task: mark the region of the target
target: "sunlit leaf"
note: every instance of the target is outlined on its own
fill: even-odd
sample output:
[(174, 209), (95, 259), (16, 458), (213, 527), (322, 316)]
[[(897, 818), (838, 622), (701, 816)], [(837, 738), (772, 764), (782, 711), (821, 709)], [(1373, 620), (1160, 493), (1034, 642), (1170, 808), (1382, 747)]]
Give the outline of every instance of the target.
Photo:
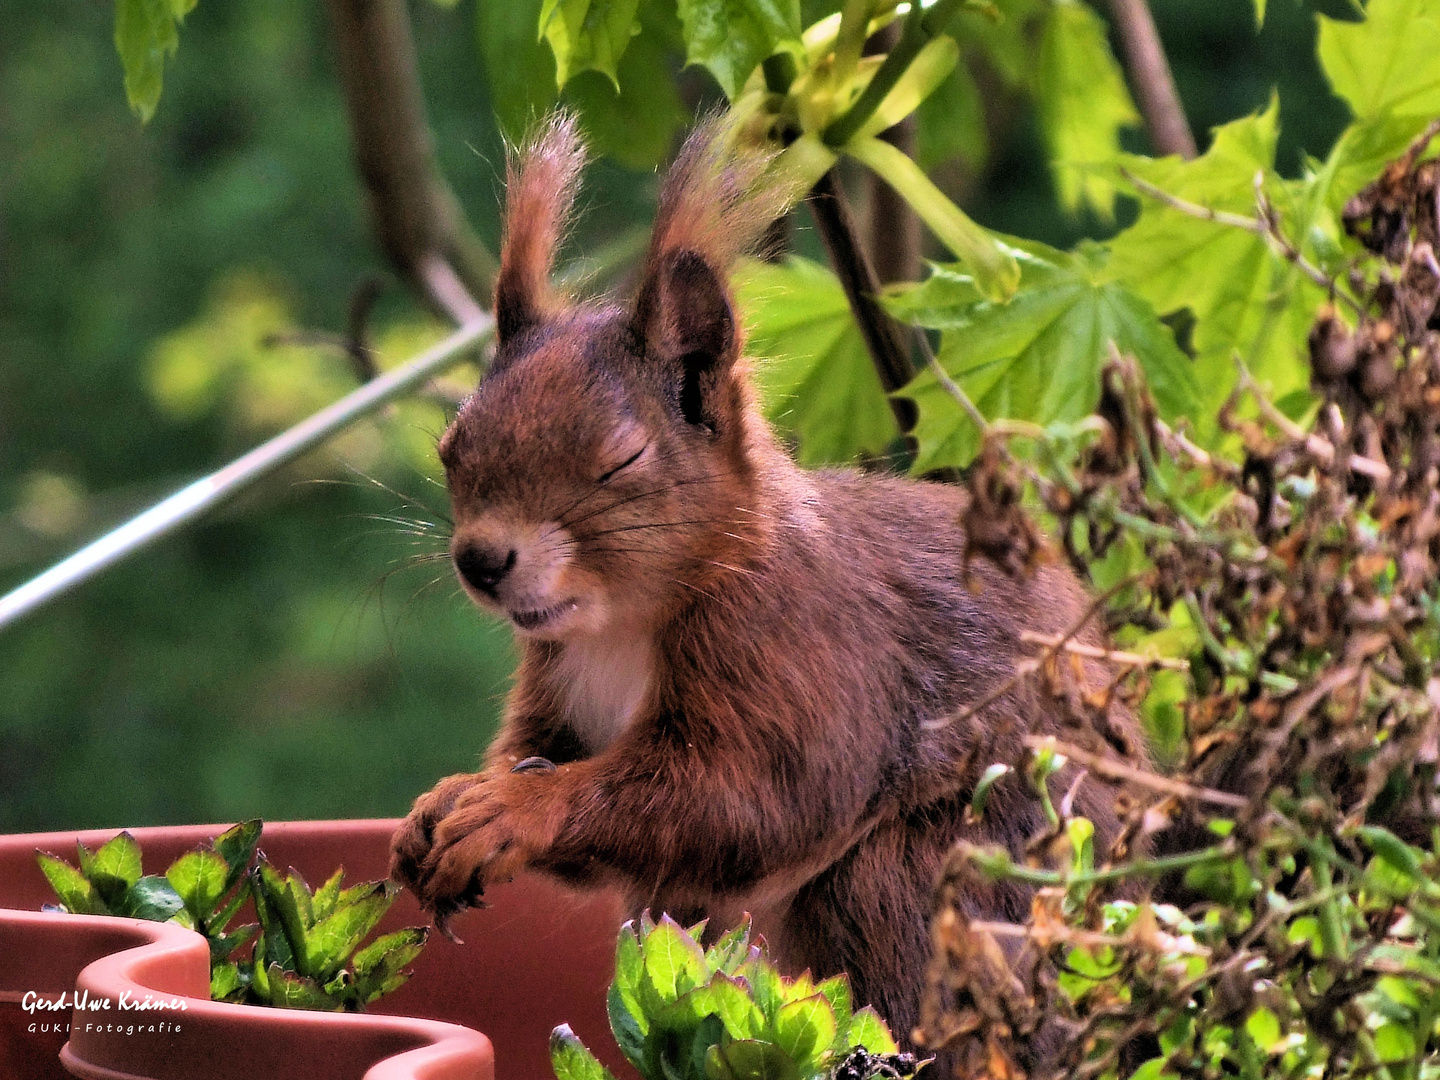
[(766, 412), (773, 422), (798, 437), (798, 459), (807, 464), (848, 462), (861, 453), (880, 454), (898, 433), (893, 416), (842, 289), (833, 274), (813, 262), (794, 257), (783, 264), (747, 263), (736, 278), (739, 303), (750, 334), (746, 352), (756, 360), (756, 377)]
[(1105, 25), (1091, 9), (1077, 0), (1063, 0), (1052, 5), (1044, 25), (1036, 72), (1036, 90), (1040, 123), (1051, 154), (1051, 166), (1062, 204), (1073, 213), (1086, 205), (1105, 220), (1112, 218), (1116, 190), (1109, 166), (1120, 152), (1119, 137), (1121, 129), (1140, 121), (1121, 72), (1110, 50)]
[[(1162, 315), (1188, 307), (1194, 316), (1195, 375), (1200, 393), (1191, 402), (1190, 413), (1205, 430), (1237, 379), (1234, 357), (1238, 353), (1276, 399), (1309, 386), (1304, 342), (1323, 294), (1254, 232), (1198, 218), (1143, 196), (1139, 220), (1112, 240), (1108, 274), (1148, 301)], [(1279, 106), (1274, 100), (1265, 112), (1219, 127), (1209, 150), (1197, 160), (1126, 158), (1126, 166), (1156, 187), (1195, 204), (1251, 217), (1255, 212), (1254, 176), (1273, 167)]]
[(195, 5), (195, 0), (116, 0), (114, 38), (116, 48), (122, 62), (127, 100), (144, 123), (153, 116), (161, 95), (165, 60), (176, 52), (179, 42), (178, 27), (183, 18)]
[(754, 69), (767, 58), (783, 48), (790, 48), (798, 53), (801, 49), (800, 0), (678, 0), (678, 9), (683, 28), (687, 63), (703, 65), (712, 73), (729, 99), (733, 101)]
[(612, 1074), (592, 1054), (565, 1023), (553, 1029), (550, 1039), (551, 1064), (557, 1080), (613, 1080)]
[(545, 0), (539, 15), (540, 34), (549, 42), (555, 57), (557, 86), (563, 88), (572, 77), (583, 71), (592, 69), (603, 73), (618, 89), (619, 83), (618, 64), (639, 27), (636, 17), (640, 0)]
[[(1042, 425), (1079, 419), (1091, 413), (1099, 397), (1101, 372), (1110, 355), (1110, 344), (1139, 361), (1162, 413), (1172, 417), (1189, 407), (1196, 392), (1189, 362), (1155, 311), (1131, 290), (1107, 278), (1103, 253), (1092, 247), (1071, 255), (1035, 244), (1017, 242), (1012, 249), (1022, 269), (1021, 289), (1007, 304), (996, 304), (982, 297), (969, 276), (952, 267), (936, 267), (926, 283), (887, 302), (894, 315), (944, 332), (938, 357), (942, 366), (964, 389), (986, 417), (1028, 420)], [(917, 471), (968, 463), (979, 448), (978, 431), (929, 370), (921, 372), (905, 391), (919, 406)]]
[(197, 922), (208, 919), (225, 891), (228, 868), (225, 859), (214, 851), (199, 850), (184, 854), (169, 867), (165, 876), (182, 900), (187, 910)]

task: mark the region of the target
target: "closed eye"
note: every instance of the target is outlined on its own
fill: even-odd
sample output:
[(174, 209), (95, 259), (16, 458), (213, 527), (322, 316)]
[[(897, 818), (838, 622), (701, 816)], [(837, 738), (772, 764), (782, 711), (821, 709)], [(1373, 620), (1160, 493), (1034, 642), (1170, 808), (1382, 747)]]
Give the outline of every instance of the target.
[(623, 462), (603, 474), (598, 478), (598, 482), (602, 484), (606, 483), (619, 473), (637, 461), (648, 448), (648, 443), (640, 448), (637, 452)]

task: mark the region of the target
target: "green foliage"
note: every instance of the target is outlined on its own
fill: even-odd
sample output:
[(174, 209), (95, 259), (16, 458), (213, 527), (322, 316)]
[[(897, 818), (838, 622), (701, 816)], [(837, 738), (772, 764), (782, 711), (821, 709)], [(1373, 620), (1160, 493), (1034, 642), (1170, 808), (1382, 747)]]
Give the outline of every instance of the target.
[[(1139, 358), (1153, 384), (1163, 416), (1185, 416), (1198, 394), (1188, 360), (1178, 349), (1171, 334), (1144, 300), (1108, 276), (1104, 249), (1088, 244), (1072, 255), (1037, 244), (1013, 240), (1009, 243), (1022, 273), (1019, 291), (1008, 303), (998, 304), (981, 294), (972, 277), (959, 266), (935, 266), (925, 284), (891, 295), (886, 304), (895, 316), (943, 333), (937, 359), (989, 419), (1007, 418), (1041, 425), (1078, 420), (1089, 413), (1099, 396), (1101, 371), (1113, 346)], [(967, 465), (979, 449), (980, 434), (930, 371), (923, 371), (905, 391), (920, 407), (916, 434), (921, 450), (913, 468), (922, 472), (944, 465)]]
[(197, 0), (115, 0), (115, 46), (123, 64), (126, 95), (131, 106), (144, 123), (153, 116), (161, 95), (165, 60), (177, 51), (179, 43), (178, 29), (186, 14), (194, 8)]
[(1106, 220), (1111, 219), (1117, 188), (1107, 166), (1119, 155), (1119, 130), (1139, 123), (1139, 116), (1129, 96), (1123, 76), (1109, 49), (1106, 27), (1093, 10), (1077, 0), (1061, 0), (1050, 5), (1044, 24), (1035, 76), (1035, 90), (1039, 116), (1050, 152), (1057, 190), (1062, 204), (1073, 213), (1085, 205)]
[[(615, 976), (607, 998), (611, 1027), (622, 1053), (646, 1080), (812, 1080), (833, 1071), (856, 1047), (876, 1056), (897, 1055), (897, 1045), (873, 1008), (853, 1009), (848, 981), (844, 975), (815, 983), (808, 974), (792, 979), (781, 977), (759, 946), (752, 944), (748, 918), (706, 950), (699, 944), (704, 923), (687, 931), (665, 915), (657, 924), (647, 916), (622, 928), (617, 945)], [(611, 1075), (564, 1024), (551, 1034), (551, 1058), (557, 1080), (607, 1080)], [(913, 1058), (895, 1058), (891, 1064), (907, 1076), (916, 1071)], [(853, 1080), (865, 1080), (871, 1072), (863, 1071)]]
[(755, 372), (768, 417), (782, 429), (797, 437), (799, 460), (807, 464), (838, 463), (852, 460), (859, 454), (880, 455), (899, 433), (843, 291), (831, 271), (798, 256), (783, 264), (752, 262), (743, 267), (737, 283), (737, 295), (742, 312), (753, 327), (748, 339), (748, 354), (756, 359)]
[(540, 32), (550, 44), (555, 57), (557, 86), (562, 87), (576, 74), (591, 69), (601, 72), (619, 89), (617, 65), (638, 28), (636, 18), (639, 0), (545, 0), (539, 14)]
[(685, 40), (687, 63), (702, 65), (709, 70), (730, 100), (737, 98), (752, 72), (768, 58), (783, 50), (794, 56), (802, 54), (800, 0), (676, 0)]
[[(419, 955), (429, 933), (426, 928), (405, 928), (361, 945), (390, 907), (399, 889), (388, 882), (371, 882), (345, 889), (343, 867), (313, 893), (296, 870), (282, 877), (257, 851), (263, 824), (257, 819), (236, 825), (205, 846), (180, 856), (162, 876), (142, 876), (140, 845), (124, 831), (93, 852), (78, 843), (79, 869), (49, 853), (37, 852), (40, 867), (61, 901), (58, 910), (80, 914), (120, 916), (180, 924), (206, 937), (210, 950), (212, 1000), (333, 1011), (355, 1011), (405, 984), (410, 974), (403, 969)], [(253, 901), (258, 922), (234, 927), (230, 925), (247, 900)]]

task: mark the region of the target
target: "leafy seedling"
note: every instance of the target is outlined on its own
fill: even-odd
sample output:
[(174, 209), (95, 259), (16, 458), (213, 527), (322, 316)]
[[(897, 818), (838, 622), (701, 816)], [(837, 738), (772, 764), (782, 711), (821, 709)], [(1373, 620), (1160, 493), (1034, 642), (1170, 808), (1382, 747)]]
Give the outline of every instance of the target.
[[(706, 949), (702, 948), (703, 923), (687, 931), (665, 915), (656, 923), (647, 916), (622, 928), (617, 945), (615, 975), (607, 1000), (611, 1029), (623, 1054), (646, 1080), (814, 1080), (845, 1067), (848, 1080), (865, 1080), (889, 1067), (897, 1078), (912, 1076), (918, 1067), (911, 1056), (901, 1054), (885, 1024), (872, 1008), (853, 1009), (848, 977), (842, 975), (816, 983), (807, 973), (791, 980), (781, 976), (752, 936), (749, 918)], [(556, 1080), (614, 1080), (605, 1068), (565, 1024), (552, 1032), (550, 1049)]]

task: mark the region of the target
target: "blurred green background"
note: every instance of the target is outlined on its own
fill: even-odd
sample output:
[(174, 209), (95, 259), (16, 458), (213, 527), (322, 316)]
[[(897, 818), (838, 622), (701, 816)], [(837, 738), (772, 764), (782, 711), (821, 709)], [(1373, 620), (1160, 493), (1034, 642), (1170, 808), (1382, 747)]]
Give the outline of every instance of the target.
[[(6, 590), (176, 487), (217, 466), (354, 385), (344, 356), (321, 349), (264, 346), (265, 335), (303, 328), (340, 329), (357, 283), (384, 268), (362, 204), (321, 4), (288, 0), (204, 0), (186, 21), (157, 116), (143, 129), (125, 105), (108, 4), (8, 4), (0, 37), (0, 588)], [(441, 560), (406, 566), (409, 556), (444, 550), (443, 533), (376, 518), (438, 518), (446, 506), (430, 447), (446, 421), (444, 405), (425, 400), (399, 406), (287, 470), (202, 524), (136, 557), (0, 635), (0, 831), (282, 818), (398, 815), (440, 775), (474, 767), (493, 729), (514, 655), (508, 633), (461, 598)], [(1210, 126), (1261, 108), (1278, 87), (1282, 106), (1281, 168), (1295, 175), (1306, 151), (1325, 151), (1346, 118), (1314, 62), (1314, 11), (1346, 18), (1347, 4), (1272, 0), (1264, 31), (1255, 33), (1252, 0), (1152, 0), (1201, 149)], [(473, 0), (450, 10), (419, 0), (411, 6), (426, 97), (441, 163), (481, 237), (494, 245), (503, 148), (489, 101), (486, 74)], [(1066, 218), (1056, 202), (1030, 106), (997, 93), (988, 110), (989, 153), (937, 164), (933, 172), (984, 225), (1062, 245), (1103, 231), (1099, 222)], [(589, 250), (648, 219), (655, 177), (603, 160), (588, 177), (575, 250)], [(399, 362), (444, 331), (391, 280), (373, 321), (384, 364)], [(703, 99), (704, 75), (685, 84)], [(807, 21), (827, 5), (807, 3)]]

